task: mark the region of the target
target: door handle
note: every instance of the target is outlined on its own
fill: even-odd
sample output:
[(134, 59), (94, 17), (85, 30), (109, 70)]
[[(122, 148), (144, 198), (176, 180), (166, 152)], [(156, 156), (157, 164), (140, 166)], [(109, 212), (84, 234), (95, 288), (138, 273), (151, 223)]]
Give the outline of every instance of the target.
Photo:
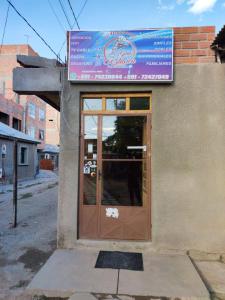
[(99, 168), (98, 173), (98, 177), (99, 181), (102, 175), (101, 171), (100, 170)]

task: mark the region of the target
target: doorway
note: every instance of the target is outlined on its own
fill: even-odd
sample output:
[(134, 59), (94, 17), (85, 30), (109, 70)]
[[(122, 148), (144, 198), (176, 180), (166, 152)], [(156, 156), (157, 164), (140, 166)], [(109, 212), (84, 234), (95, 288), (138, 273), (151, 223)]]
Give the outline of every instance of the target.
[(151, 117), (151, 94), (122, 94), (90, 95), (82, 95), (81, 132), (80, 185), (79, 224), (79, 238), (104, 239), (139, 240), (149, 240), (151, 223), (150, 216), (150, 165), (151, 145), (150, 141)]

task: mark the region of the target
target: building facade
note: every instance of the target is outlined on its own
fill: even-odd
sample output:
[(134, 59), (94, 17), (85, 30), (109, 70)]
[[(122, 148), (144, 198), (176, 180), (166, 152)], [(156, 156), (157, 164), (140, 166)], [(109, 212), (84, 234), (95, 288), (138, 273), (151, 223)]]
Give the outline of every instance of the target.
[(33, 179), (37, 173), (38, 162), (37, 155), (37, 145), (39, 142), (29, 136), (2, 123), (0, 123), (0, 184), (12, 183), (13, 179), (13, 175), (14, 167), (13, 163), (14, 159), (14, 141), (17, 141), (17, 149), (18, 157), (17, 155), (18, 165), (17, 169), (18, 175), (18, 180)]
[(24, 109), (23, 111), (23, 106), (14, 102), (13, 100), (9, 100), (4, 97), (4, 96), (0, 94), (0, 122), (1, 122), (17, 130), (22, 131), (23, 125), (23, 115)]
[[(12, 90), (12, 72), (15, 67), (19, 66), (16, 56), (18, 55), (35, 56), (39, 55), (28, 45), (3, 45), (1, 49), (0, 62), (0, 93), (7, 99), (16, 103), (23, 106), (23, 122), (22, 131), (27, 134), (28, 134), (33, 138), (38, 139), (40, 142), (37, 149), (41, 150), (44, 148), (45, 140), (48, 144), (50, 140), (56, 146), (59, 142), (59, 133), (56, 128), (59, 120), (59, 116), (55, 116), (56, 114), (55, 109), (51, 107), (38, 97), (34, 95), (19, 95)], [(54, 126), (47, 120), (51, 118), (55, 121), (53, 121)]]
[[(225, 221), (224, 217), (225, 175), (224, 137), (225, 133), (224, 119), (225, 109), (225, 66), (215, 61), (215, 54), (210, 47), (215, 37), (215, 27), (199, 27), (174, 28), (174, 81), (165, 83), (149, 81), (143, 82), (87, 82), (68, 81), (66, 68), (55, 68), (55, 79), (56, 95), (61, 88), (63, 96), (58, 103), (63, 115), (61, 119), (60, 165), (59, 169), (60, 179), (58, 221), (58, 248), (74, 248), (80, 243), (92, 244), (91, 240), (103, 241), (114, 246), (128, 240), (131, 246), (137, 241), (141, 247), (160, 249), (188, 250), (195, 249), (210, 252), (223, 252), (225, 247)], [(23, 90), (23, 84), (17, 76), (15, 69), (16, 88)], [(32, 70), (26, 69), (23, 76), (32, 76)], [(45, 75), (52, 72), (40, 68), (39, 73)]]

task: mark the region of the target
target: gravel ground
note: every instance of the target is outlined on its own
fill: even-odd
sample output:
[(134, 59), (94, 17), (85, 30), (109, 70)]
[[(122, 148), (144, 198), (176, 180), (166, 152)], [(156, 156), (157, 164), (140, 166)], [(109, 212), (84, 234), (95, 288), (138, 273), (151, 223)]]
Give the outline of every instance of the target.
[(27, 299), (25, 296), (18, 297), (24, 290), (27, 285), (36, 273), (56, 248), (56, 218), (58, 185), (57, 178), (48, 177), (41, 183), (37, 180), (33, 182), (26, 184), (19, 190), (18, 211), (18, 224), (17, 228), (11, 228), (12, 210), (12, 193), (10, 191), (0, 195), (0, 300)]

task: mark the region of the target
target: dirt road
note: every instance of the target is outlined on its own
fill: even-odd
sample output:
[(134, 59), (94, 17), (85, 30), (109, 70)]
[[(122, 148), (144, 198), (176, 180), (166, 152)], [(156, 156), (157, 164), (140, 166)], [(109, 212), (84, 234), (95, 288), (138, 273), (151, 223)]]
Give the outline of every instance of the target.
[(12, 192), (0, 194), (0, 300), (16, 299), (15, 297), (21, 293), (36, 273), (49, 257), (56, 247), (56, 225), (57, 197), (58, 187), (57, 180), (47, 180), (44, 182), (35, 184), (24, 188), (19, 191), (18, 211), (18, 228), (11, 228), (12, 210)]

